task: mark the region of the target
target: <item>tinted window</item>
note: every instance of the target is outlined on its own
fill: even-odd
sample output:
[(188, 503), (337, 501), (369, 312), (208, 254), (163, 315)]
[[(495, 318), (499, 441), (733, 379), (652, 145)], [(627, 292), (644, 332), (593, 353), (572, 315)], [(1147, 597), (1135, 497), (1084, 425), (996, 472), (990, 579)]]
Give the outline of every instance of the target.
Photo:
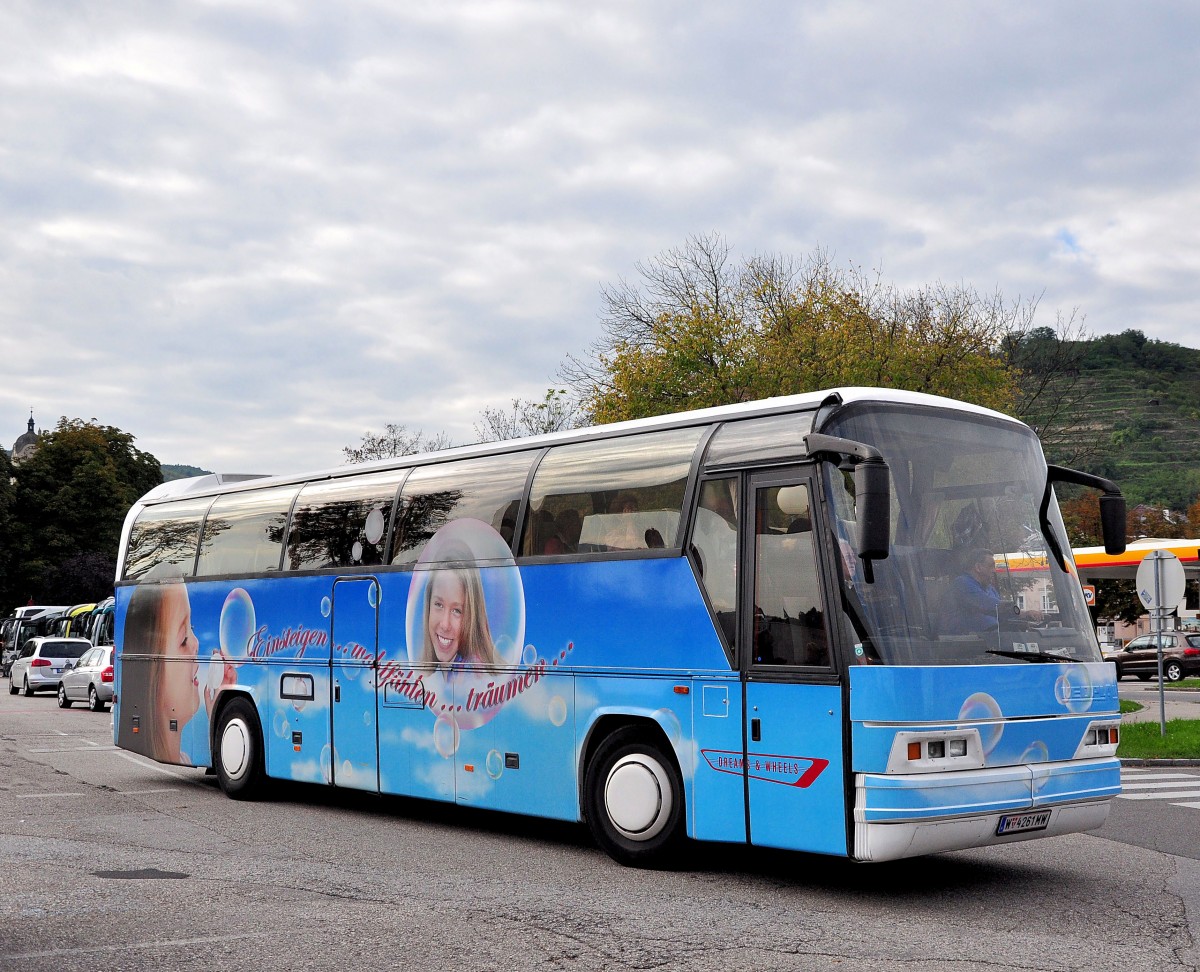
[(202, 519), (212, 500), (209, 496), (146, 507), (140, 513), (131, 531), (127, 550), (124, 579), (135, 579), (144, 575), (159, 564), (169, 564), (177, 567), (186, 576), (191, 576), (193, 572)]
[(391, 562), (395, 564), (411, 564), (417, 560), (423, 547), (439, 528), (449, 522), (469, 517), (488, 523), (511, 545), (521, 496), (535, 453), (525, 452), (512, 455), (487, 457), (425, 467), (414, 470), (404, 485)]
[(383, 472), (306, 485), (300, 493), (287, 537), (286, 568), (292, 570), (331, 568), (382, 564), (396, 490), (406, 470)]
[(77, 659), (90, 649), (90, 645), (86, 643), (68, 642), (44, 642), (39, 653), (42, 658), (65, 659)]
[(811, 431), (814, 412), (803, 412), (749, 419), (725, 423), (715, 434), (707, 451), (705, 460), (707, 464), (747, 463), (759, 460), (801, 457), (808, 455), (802, 438)]
[(205, 520), (201, 538), (197, 575), (241, 574), (278, 570), (287, 518), (298, 488), (288, 487), (227, 494), (214, 500)]
[(703, 429), (685, 429), (623, 438), (573, 444), (550, 450), (537, 470), (531, 493), (530, 511), (521, 553), (529, 555), (635, 550), (674, 546), (690, 464)]

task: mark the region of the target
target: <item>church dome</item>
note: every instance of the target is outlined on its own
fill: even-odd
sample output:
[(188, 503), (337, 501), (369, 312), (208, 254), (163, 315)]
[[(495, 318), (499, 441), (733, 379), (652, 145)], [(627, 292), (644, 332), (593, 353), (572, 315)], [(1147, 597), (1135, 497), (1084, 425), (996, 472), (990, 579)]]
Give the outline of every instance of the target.
[(33, 455), (38, 445), (38, 436), (34, 429), (35, 425), (32, 412), (28, 422), (27, 432), (18, 437), (13, 446), (11, 457), (13, 463), (18, 464)]

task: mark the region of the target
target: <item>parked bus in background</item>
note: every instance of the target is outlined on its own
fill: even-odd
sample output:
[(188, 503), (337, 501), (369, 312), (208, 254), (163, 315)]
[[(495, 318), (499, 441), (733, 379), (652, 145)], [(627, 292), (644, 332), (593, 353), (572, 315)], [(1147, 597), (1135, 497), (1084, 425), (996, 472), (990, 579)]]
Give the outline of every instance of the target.
[(96, 603), (85, 603), (75, 605), (62, 611), (49, 623), (47, 634), (56, 637), (86, 637), (85, 629), (87, 623), (96, 607)]
[(91, 613), (87, 621), (86, 628), (82, 633), (96, 646), (106, 646), (114, 644), (114, 611), (115, 599), (110, 596), (98, 604)]
[(29, 605), (16, 608), (12, 616), (0, 622), (0, 676), (7, 676), (17, 652), (24, 643), (31, 637), (48, 634), (50, 625), (68, 607), (62, 606)]
[[(878, 861), (1097, 828), (1119, 788), (1117, 691), (1113, 668), (1102, 661), (1052, 489), (1056, 480), (1099, 488), (1110, 547), (1123, 545), (1124, 501), (1112, 482), (1046, 464), (1036, 435), (1012, 417), (948, 399), (888, 390), (845, 388), (233, 485), (216, 476), (160, 485), (129, 511), (121, 543), (116, 594), (116, 744), (165, 762), (213, 768), (227, 795), (248, 798), (278, 778), (587, 822), (600, 846), (622, 863), (643, 864), (667, 858), (685, 836)], [(1053, 609), (1021, 614), (1014, 605), (1030, 583), (1050, 592)]]

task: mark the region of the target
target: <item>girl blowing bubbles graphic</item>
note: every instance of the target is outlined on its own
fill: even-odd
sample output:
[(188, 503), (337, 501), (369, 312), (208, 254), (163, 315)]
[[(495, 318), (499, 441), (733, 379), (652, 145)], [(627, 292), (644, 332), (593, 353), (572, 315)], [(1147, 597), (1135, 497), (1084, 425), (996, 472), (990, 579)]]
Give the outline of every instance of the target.
[[(199, 645), (192, 626), (191, 607), (186, 585), (177, 569), (156, 569), (133, 591), (126, 611), (122, 645), (122, 680), (118, 700), (120, 713), (119, 744), (160, 761), (177, 764), (191, 762), (181, 751), (183, 728), (198, 712), (201, 702)], [(222, 677), (218, 686), (236, 682), (236, 672), (220, 652), (214, 652), (213, 664), (222, 665)], [(211, 709), (216, 691), (209, 684), (202, 690), (206, 711)], [(138, 733), (133, 733), (133, 716), (139, 717)]]

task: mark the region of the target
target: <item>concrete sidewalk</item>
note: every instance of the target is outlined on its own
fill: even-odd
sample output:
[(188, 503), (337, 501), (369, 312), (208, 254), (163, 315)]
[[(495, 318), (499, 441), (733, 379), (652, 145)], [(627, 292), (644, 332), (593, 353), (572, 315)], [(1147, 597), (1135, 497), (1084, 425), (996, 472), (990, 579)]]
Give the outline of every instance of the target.
[[(1151, 698), (1140, 698), (1135, 700), (1144, 707), (1134, 712), (1122, 713), (1122, 722), (1160, 722), (1160, 708), (1157, 694)], [(1172, 700), (1168, 691), (1164, 706), (1165, 716), (1168, 722), (1174, 719), (1200, 719), (1200, 711), (1195, 703), (1181, 702)]]

